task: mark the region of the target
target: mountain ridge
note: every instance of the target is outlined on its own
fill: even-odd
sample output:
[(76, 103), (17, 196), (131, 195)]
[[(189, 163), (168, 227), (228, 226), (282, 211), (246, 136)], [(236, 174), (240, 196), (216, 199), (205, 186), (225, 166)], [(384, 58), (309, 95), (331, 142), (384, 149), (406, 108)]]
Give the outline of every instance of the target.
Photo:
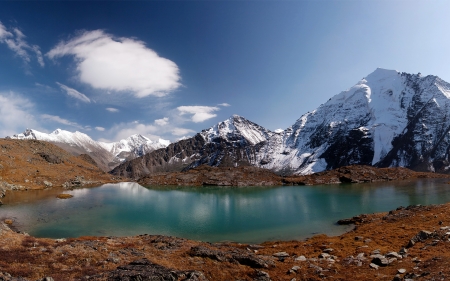
[(281, 174), (309, 174), (355, 164), (379, 167), (406, 167), (418, 171), (427, 171), (447, 173), (450, 168), (449, 154), (450, 144), (450, 84), (433, 75), (410, 74), (378, 68), (348, 89), (332, 97), (316, 109), (301, 116), (293, 125), (282, 131), (272, 132), (242, 117), (235, 115), (195, 135), (191, 140), (195, 139), (196, 146), (186, 147), (186, 143), (180, 146), (178, 153), (166, 153), (162, 150), (155, 151), (136, 159), (131, 163), (123, 163), (110, 172), (113, 174), (135, 178), (156, 171), (174, 168), (186, 170), (205, 164), (212, 166), (236, 166), (249, 165), (269, 169)]
[(137, 157), (154, 150), (167, 146), (168, 141), (160, 139), (159, 142), (155, 142), (139, 134), (135, 134), (125, 139), (115, 142), (109, 143), (105, 142), (95, 141), (86, 134), (77, 131), (73, 133), (62, 129), (57, 129), (49, 134), (31, 129), (26, 129), (23, 133), (7, 136), (6, 139), (17, 139), (21, 140), (28, 139), (47, 141), (57, 145), (75, 155), (86, 154), (90, 155), (101, 169), (105, 171), (109, 171), (121, 162)]

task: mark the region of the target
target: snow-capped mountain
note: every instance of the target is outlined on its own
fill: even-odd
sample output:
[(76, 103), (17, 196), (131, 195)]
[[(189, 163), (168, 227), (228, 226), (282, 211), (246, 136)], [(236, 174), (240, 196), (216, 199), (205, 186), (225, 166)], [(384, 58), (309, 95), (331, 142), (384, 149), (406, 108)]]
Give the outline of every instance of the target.
[(131, 136), (126, 139), (111, 143), (94, 141), (87, 135), (77, 131), (73, 133), (65, 130), (58, 129), (49, 134), (30, 129), (26, 129), (23, 133), (7, 137), (13, 139), (31, 139), (51, 142), (74, 154), (89, 154), (103, 170), (108, 171), (115, 167), (121, 162), (141, 156), (156, 149), (162, 148), (167, 146), (169, 142), (161, 139), (157, 143), (141, 135), (137, 134)]
[(335, 96), (312, 112), (304, 114), (294, 125), (278, 136), (270, 140), (261, 156), (260, 166), (271, 169), (292, 171), (297, 174), (307, 174), (331, 169), (350, 164), (363, 164), (383, 167), (394, 166), (403, 166), (418, 170), (443, 171), (449, 167), (448, 151), (450, 142), (450, 84), (435, 76), (412, 75), (391, 70), (377, 69), (350, 89)]
[(120, 165), (111, 173), (125, 176), (138, 177), (155, 171), (188, 169), (203, 164), (218, 166), (252, 165), (270, 169), (283, 174), (309, 174), (352, 164), (363, 164), (381, 167), (402, 166), (418, 170), (446, 172), (450, 169), (450, 84), (435, 76), (401, 73), (394, 70), (377, 69), (348, 90), (334, 96), (315, 110), (304, 114), (289, 129), (272, 132), (242, 117), (236, 115), (198, 134), (192, 138), (173, 143), (163, 150), (158, 150)]

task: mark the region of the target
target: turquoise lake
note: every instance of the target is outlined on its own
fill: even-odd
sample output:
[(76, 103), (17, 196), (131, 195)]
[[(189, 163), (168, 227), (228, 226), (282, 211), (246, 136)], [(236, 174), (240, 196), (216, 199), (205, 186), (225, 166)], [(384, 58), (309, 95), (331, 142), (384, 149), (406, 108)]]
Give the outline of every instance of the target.
[(389, 211), (400, 206), (437, 204), (450, 202), (450, 186), (446, 180), (419, 180), (407, 182), (392, 182), (372, 184), (355, 184), (312, 186), (250, 187), (233, 188), (199, 187), (185, 187), (179, 188), (155, 187), (147, 188), (134, 183), (107, 184), (99, 187), (78, 189), (63, 192), (75, 195), (69, 199), (59, 199), (55, 197), (61, 190), (51, 190), (16, 192), (9, 192), (3, 200), (6, 205), (0, 206), (0, 218), (14, 218), (19, 229), (34, 236), (56, 238), (92, 235), (97, 236), (123, 236), (143, 234), (161, 234), (212, 242), (227, 241), (254, 243), (271, 240), (282, 240), (303, 239), (318, 233), (324, 233), (328, 235), (338, 235), (352, 227), (335, 225), (337, 220), (354, 216), (358, 214)]

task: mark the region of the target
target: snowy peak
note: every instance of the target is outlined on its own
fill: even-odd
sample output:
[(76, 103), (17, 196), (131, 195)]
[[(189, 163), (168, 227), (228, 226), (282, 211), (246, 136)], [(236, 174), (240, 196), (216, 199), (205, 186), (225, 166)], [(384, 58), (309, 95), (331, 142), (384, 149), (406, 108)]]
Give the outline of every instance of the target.
[(136, 134), (120, 141), (111, 143), (99, 142), (93, 140), (87, 135), (77, 131), (73, 133), (62, 129), (57, 129), (49, 134), (30, 129), (26, 129), (23, 133), (14, 135), (6, 138), (17, 139), (29, 139), (46, 141), (51, 142), (74, 154), (79, 154), (86, 153), (92, 156), (103, 170), (108, 170), (125, 160), (132, 159), (144, 155), (144, 154), (157, 149), (166, 147), (171, 142), (161, 139), (157, 142), (154, 142), (146, 137), (139, 134)]
[(221, 138), (231, 142), (239, 141), (240, 142), (244, 141), (252, 145), (254, 145), (267, 140), (274, 133), (242, 117), (237, 115), (233, 115), (228, 119), (215, 125), (207, 130), (203, 130), (200, 134), (202, 135), (206, 142), (213, 142), (217, 138)]

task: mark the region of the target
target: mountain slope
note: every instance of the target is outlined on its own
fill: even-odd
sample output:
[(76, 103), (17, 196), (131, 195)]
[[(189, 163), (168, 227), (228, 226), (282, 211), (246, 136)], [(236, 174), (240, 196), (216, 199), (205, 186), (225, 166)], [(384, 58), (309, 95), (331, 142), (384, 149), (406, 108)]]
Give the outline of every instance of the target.
[(40, 189), (52, 186), (62, 186), (69, 187), (77, 185), (90, 184), (98, 184), (111, 182), (111, 175), (104, 172), (95, 165), (90, 157), (84, 154), (83, 155), (75, 156), (59, 147), (46, 141), (27, 140), (0, 139), (0, 194), (3, 189)]
[(334, 96), (315, 110), (300, 117), (292, 126), (281, 132), (272, 132), (242, 117), (236, 115), (198, 134), (187, 141), (172, 144), (165, 150), (158, 150), (129, 162), (125, 162), (111, 172), (116, 175), (138, 177), (158, 171), (189, 169), (204, 164), (212, 166), (230, 166), (251, 165), (273, 170), (281, 174), (309, 174), (355, 164), (370, 165), (380, 167), (394, 167), (401, 166), (420, 171), (448, 172), (450, 165), (450, 84), (435, 76), (424, 77), (419, 74), (400, 73), (394, 70), (377, 69), (348, 90)]
[(292, 126), (283, 133), (284, 139), (276, 138), (269, 140), (262, 157), (266, 161), (259, 164), (263, 167), (276, 170), (288, 170), (297, 174), (306, 174), (332, 169), (351, 164), (360, 164), (373, 165), (381, 167), (402, 166), (417, 170), (446, 171), (449, 164), (448, 159), (450, 119), (449, 113), (450, 103), (450, 85), (436, 76), (425, 76), (401, 73), (391, 70), (378, 69), (349, 89), (335, 96), (312, 112), (305, 114)]
[(109, 171), (123, 161), (133, 159), (154, 150), (167, 146), (166, 141), (162, 140), (156, 143), (141, 135), (133, 135), (126, 139), (112, 143), (98, 142), (93, 140), (87, 135), (78, 131), (74, 133), (59, 129), (49, 134), (43, 133), (32, 129), (28, 129), (23, 133), (14, 135), (6, 138), (13, 139), (17, 139), (40, 140), (50, 142), (58, 146), (75, 155), (84, 154), (90, 155), (101, 169), (105, 171)]
[(151, 173), (173, 171), (179, 171), (196, 167), (200, 165), (206, 164), (210, 166), (221, 166), (230, 167), (247, 165), (251, 165), (256, 161), (259, 150), (265, 141), (273, 135), (274, 133), (244, 118), (234, 114), (232, 117), (212, 127), (197, 134), (193, 137), (171, 144), (165, 148), (153, 151), (143, 156), (130, 161), (124, 162), (110, 172), (114, 175), (134, 178), (138, 178)]

